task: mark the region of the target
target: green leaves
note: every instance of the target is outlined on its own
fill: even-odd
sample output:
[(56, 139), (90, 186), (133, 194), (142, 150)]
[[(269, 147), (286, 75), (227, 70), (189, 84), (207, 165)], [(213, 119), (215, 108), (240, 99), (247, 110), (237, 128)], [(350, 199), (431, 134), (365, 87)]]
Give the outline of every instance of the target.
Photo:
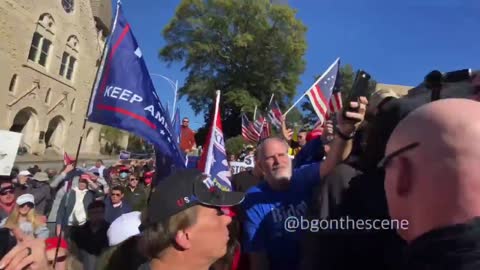
[(160, 59), (168, 63), (183, 62), (183, 70), (188, 72), (185, 85), (179, 90), (180, 96), (185, 96), (195, 112), (209, 114), (217, 88), (222, 91), (222, 109), (226, 112), (223, 117), (226, 136), (234, 136), (240, 133), (241, 127), (238, 121), (241, 110), (252, 112), (256, 104), (263, 111), (267, 106), (272, 93), (275, 93), (275, 98), (284, 110), (295, 95), (300, 75), (304, 70), (305, 64), (303, 58), (306, 50), (305, 35), (306, 28), (295, 16), (295, 11), (287, 6), (271, 5), (269, 0), (182, 0), (173, 18), (162, 32), (167, 44), (159, 52)]

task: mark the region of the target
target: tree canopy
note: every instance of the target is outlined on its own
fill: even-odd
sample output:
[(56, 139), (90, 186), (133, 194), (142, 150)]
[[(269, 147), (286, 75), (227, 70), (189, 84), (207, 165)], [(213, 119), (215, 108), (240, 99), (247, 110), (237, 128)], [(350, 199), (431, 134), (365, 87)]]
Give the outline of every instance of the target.
[(174, 16), (162, 32), (167, 44), (159, 51), (160, 59), (170, 64), (174, 62), (183, 62), (182, 69), (188, 72), (184, 85), (178, 90), (181, 97), (186, 96), (189, 103), (196, 114), (204, 113), (208, 125), (216, 90), (222, 90), (221, 104), (224, 132), (228, 138), (241, 133), (240, 115), (242, 111), (252, 113), (256, 105), (261, 110), (266, 109), (272, 93), (282, 110), (287, 107), (296, 93), (296, 86), (300, 83), (299, 76), (303, 73), (305, 65), (304, 56), (306, 48), (305, 36), (306, 28), (296, 17), (296, 12), (287, 5), (275, 5), (266, 0), (182, 0), (178, 7)]

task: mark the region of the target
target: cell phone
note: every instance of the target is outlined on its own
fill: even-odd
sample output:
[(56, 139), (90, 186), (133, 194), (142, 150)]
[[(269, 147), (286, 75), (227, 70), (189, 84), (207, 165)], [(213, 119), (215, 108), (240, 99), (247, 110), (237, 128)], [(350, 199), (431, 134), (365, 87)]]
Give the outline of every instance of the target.
[(371, 78), (370, 74), (362, 70), (358, 70), (356, 74), (354, 82), (351, 89), (350, 94), (347, 100), (347, 104), (343, 107), (343, 114), (344, 118), (350, 119), (350, 118), (346, 116), (346, 112), (351, 111), (356, 112), (357, 110), (350, 107), (350, 102), (354, 101), (358, 101), (359, 98), (363, 96), (366, 97), (368, 96), (368, 92), (369, 82)]

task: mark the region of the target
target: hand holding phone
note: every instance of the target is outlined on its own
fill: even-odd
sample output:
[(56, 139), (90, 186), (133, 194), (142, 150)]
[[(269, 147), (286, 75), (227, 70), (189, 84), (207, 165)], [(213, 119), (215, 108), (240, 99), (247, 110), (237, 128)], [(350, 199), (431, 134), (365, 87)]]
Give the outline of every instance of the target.
[(358, 70), (356, 74), (354, 82), (349, 96), (347, 100), (347, 104), (343, 108), (343, 118), (354, 121), (358, 121), (357, 119), (353, 119), (347, 116), (347, 112), (358, 112), (358, 108), (352, 108), (350, 104), (352, 102), (358, 102), (361, 97), (368, 97), (368, 91), (369, 81), (371, 77), (368, 73), (362, 70)]

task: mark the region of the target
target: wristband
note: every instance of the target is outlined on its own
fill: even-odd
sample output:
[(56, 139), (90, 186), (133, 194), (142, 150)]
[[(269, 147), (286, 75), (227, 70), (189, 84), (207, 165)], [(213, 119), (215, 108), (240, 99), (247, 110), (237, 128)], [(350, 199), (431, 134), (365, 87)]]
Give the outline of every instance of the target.
[(353, 139), (355, 135), (355, 132), (351, 133), (349, 136), (344, 134), (343, 134), (337, 127), (336, 132), (339, 136), (342, 139), (346, 141)]

